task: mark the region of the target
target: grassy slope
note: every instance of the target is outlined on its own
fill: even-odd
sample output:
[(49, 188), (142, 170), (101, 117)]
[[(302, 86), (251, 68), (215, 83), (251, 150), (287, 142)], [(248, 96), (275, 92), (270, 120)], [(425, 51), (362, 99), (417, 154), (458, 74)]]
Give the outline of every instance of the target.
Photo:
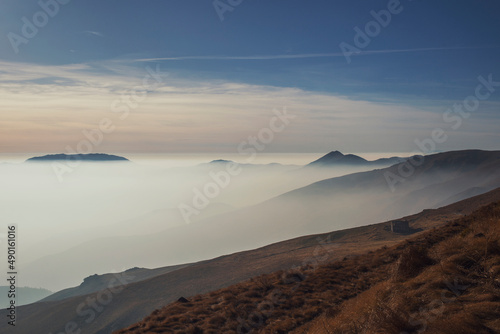
[(314, 320), (298, 329), (294, 333), (439, 333), (445, 334), (466, 333), (500, 333), (500, 242), (500, 201), (482, 209), (448, 226), (426, 234), (410, 243), (402, 244), (402, 252), (398, 261), (391, 267), (387, 278), (361, 294), (337, 307), (330, 308)]
[[(500, 271), (500, 202), (496, 202), (469, 215), (422, 233), (398, 244), (339, 261), (333, 261), (319, 254), (310, 257), (304, 266), (261, 276), (208, 294), (193, 297), (186, 303), (176, 302), (154, 312), (144, 320), (116, 333), (233, 333), (237, 332), (274, 333), (364, 333), (416, 333), (422, 330), (429, 333), (494, 333), (500, 330), (500, 282), (497, 276)], [(453, 210), (468, 211), (467, 200), (451, 206)], [(422, 214), (431, 216), (435, 210), (427, 210)], [(430, 226), (430, 221), (421, 223)], [(471, 203), (478, 203), (476, 198)]]

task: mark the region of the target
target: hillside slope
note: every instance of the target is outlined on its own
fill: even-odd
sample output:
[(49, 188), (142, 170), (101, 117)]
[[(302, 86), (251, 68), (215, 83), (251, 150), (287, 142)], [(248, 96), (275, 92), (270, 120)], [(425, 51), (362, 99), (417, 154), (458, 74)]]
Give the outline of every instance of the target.
[[(315, 259), (323, 263), (339, 260), (374, 250), (383, 246), (390, 246), (408, 238), (408, 235), (395, 234), (386, 230), (388, 222), (323, 234), (297, 238), (250, 251), (241, 252), (193, 264), (187, 267), (143, 281), (127, 285), (107, 304), (93, 321), (86, 323), (87, 317), (80, 316), (76, 313), (77, 307), (89, 299), (96, 299), (99, 293), (59, 301), (38, 303), (18, 308), (19, 322), (15, 331), (8, 327), (4, 323), (0, 323), (0, 333), (30, 334), (39, 331), (61, 333), (67, 323), (74, 322), (86, 333), (106, 333), (123, 328), (145, 317), (156, 309), (174, 301), (182, 296), (188, 298), (197, 294), (205, 293), (231, 285), (259, 275), (300, 266), (305, 262)], [(474, 210), (493, 201), (500, 201), (500, 188), (490, 192), (440, 209), (428, 210), (403, 218), (411, 222), (412, 228), (428, 230), (445, 224), (449, 221), (469, 214)], [(5, 311), (0, 311), (0, 316), (5, 316)]]
[(98, 275), (93, 275), (86, 278), (83, 281), (79, 286), (62, 290), (52, 294), (41, 300), (41, 302), (54, 301), (61, 300), (73, 297), (90, 294), (107, 288), (107, 287), (117, 275), (126, 275), (130, 278), (129, 283), (142, 281), (147, 279), (177, 270), (189, 266), (189, 264), (184, 265), (171, 266), (153, 269), (141, 268), (132, 268), (121, 273)]
[(170, 333), (361, 333), (384, 333), (389, 334), (412, 333), (499, 333), (500, 327), (500, 202), (495, 202), (471, 214), (391, 247), (387, 247), (352, 258), (321, 265), (318, 257), (311, 258), (300, 267), (260, 276), (239, 284), (180, 302), (174, 303), (154, 312), (142, 321), (115, 333), (121, 334)]

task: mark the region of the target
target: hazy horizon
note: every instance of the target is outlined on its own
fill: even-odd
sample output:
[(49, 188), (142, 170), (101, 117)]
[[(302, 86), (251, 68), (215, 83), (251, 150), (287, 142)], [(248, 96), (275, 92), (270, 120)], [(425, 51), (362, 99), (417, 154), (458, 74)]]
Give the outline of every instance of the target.
[[(18, 225), (21, 268), (26, 264), (52, 254), (56, 254), (89, 241), (102, 238), (153, 234), (160, 231), (188, 224), (178, 209), (179, 204), (192, 204), (195, 189), (202, 189), (208, 183), (213, 182), (210, 172), (220, 170), (217, 166), (206, 164), (212, 160), (223, 158), (237, 158), (242, 156), (213, 155), (214, 159), (207, 159), (208, 155), (175, 157), (162, 155), (149, 156), (129, 155), (134, 163), (118, 162), (84, 162), (74, 168), (59, 180), (51, 162), (1, 164), (0, 169), (0, 180), (3, 186), (0, 201), (4, 204), (3, 215), (6, 222), (14, 222)], [(371, 169), (371, 167), (342, 167), (300, 173), (302, 166), (322, 156), (314, 154), (262, 154), (254, 159), (255, 167), (242, 168), (241, 173), (232, 177), (228, 186), (220, 189), (220, 194), (209, 201), (210, 205), (198, 215), (191, 216), (193, 223), (204, 218), (257, 204), (286, 192), (323, 179)], [(29, 278), (20, 276), (20, 282), (30, 282), (30, 286), (39, 286), (55, 290), (72, 285), (45, 285), (42, 281), (36, 284), (38, 275), (33, 272)], [(299, 165), (272, 166), (266, 164), (274, 161), (303, 163)], [(105, 269), (101, 273), (124, 270), (129, 268), (114, 268), (112, 264), (103, 264)], [(144, 259), (145, 264), (152, 261), (158, 265), (163, 262), (159, 259)], [(76, 286), (83, 277), (79, 277), (72, 284)], [(162, 265), (179, 264), (166, 262)], [(198, 261), (207, 258), (198, 256)], [(91, 269), (86, 276), (93, 274)], [(23, 210), (27, 206), (31, 210)], [(299, 173), (298, 179), (294, 173)], [(59, 276), (64, 277), (62, 271)]]
[[(1, 5), (0, 72), (0, 215), (0, 243), (4, 244), (9, 223), (18, 226), (19, 286), (45, 287), (53, 291), (77, 285), (87, 276), (137, 267), (163, 266), (202, 260), (305, 235), (355, 227), (393, 219), (489, 191), (500, 183), (495, 167), (500, 149), (500, 76), (499, 1), (447, 0), (435, 2), (404, 0), (342, 1), (306, 0), (229, 1), (35, 0), (3, 0)], [(370, 161), (382, 158), (407, 157), (468, 149), (492, 151), (463, 154), (418, 169), (425, 159), (412, 159), (383, 173), (395, 161), (381, 165), (359, 163), (355, 156), (331, 168), (303, 167), (333, 151), (356, 155)], [(57, 154), (106, 153), (125, 157), (133, 163), (56, 161), (24, 164), (30, 157)], [(207, 164), (220, 159), (233, 161), (238, 164)], [(0, 266), (7, 273), (5, 260)]]
[[(218, 153), (152, 153), (108, 152), (100, 152), (96, 151), (91, 153), (102, 153), (124, 157), (133, 162), (145, 164), (163, 164), (169, 167), (194, 166), (199, 164), (208, 163), (217, 159), (229, 160), (238, 163), (268, 164), (273, 163), (297, 165), (305, 165), (320, 158), (330, 152), (290, 153), (271, 153), (265, 152), (259, 153), (251, 158), (242, 154), (222, 152)], [(64, 153), (64, 151), (47, 153), (45, 152), (0, 154), (0, 163), (21, 163), (30, 158), (54, 154)], [(409, 157), (416, 152), (382, 152), (340, 152), (346, 155), (353, 154), (370, 161), (382, 158), (399, 157)]]
[[(170, 255), (164, 259), (161, 254), (154, 256), (150, 254), (138, 262), (127, 262), (127, 257), (122, 259), (118, 253), (112, 262), (80, 262), (80, 275), (74, 270), (65, 274), (63, 269), (59, 272), (57, 281), (46, 279), (39, 280), (41, 273), (35, 264), (46, 257), (59, 256), (67, 250), (72, 250), (74, 256), (85, 256), (91, 243), (110, 243), (118, 247), (124, 247), (135, 238), (152, 237), (166, 231), (183, 236), (179, 240), (188, 240), (196, 236), (199, 228), (206, 229), (199, 222), (213, 224), (211, 218), (258, 205), (290, 191), (307, 186), (318, 181), (349, 174), (374, 170), (374, 166), (351, 166), (304, 169), (302, 165), (320, 157), (315, 154), (265, 154), (254, 160), (254, 165), (242, 168), (238, 174), (231, 176), (226, 172), (227, 165), (208, 164), (207, 155), (193, 157), (187, 160), (185, 156), (177, 156), (179, 165), (172, 164), (172, 156), (156, 155), (154, 160), (150, 155), (130, 156), (135, 163), (84, 162), (73, 168), (59, 180), (51, 162), (2, 164), (0, 168), (0, 180), (3, 186), (0, 201), (4, 205), (3, 216), (6, 222), (14, 222), (18, 225), (21, 268), (31, 274), (20, 278), (20, 283), (56, 290), (79, 284), (83, 278), (94, 273), (119, 272), (135, 266), (144, 267), (172, 265), (201, 260), (224, 254), (222, 250), (235, 251), (264, 246), (266, 242), (278, 241), (283, 238), (325, 232), (338, 229), (357, 226), (361, 223), (375, 223), (385, 219), (397, 218), (400, 213), (413, 213), (412, 208), (408, 211), (378, 212), (381, 203), (375, 205), (369, 218), (363, 216), (369, 211), (357, 212), (351, 203), (366, 201), (365, 207), (380, 200), (367, 190), (367, 194), (359, 193), (353, 198), (343, 191), (352, 192), (342, 187), (334, 190), (335, 200), (343, 209), (337, 215), (337, 220), (326, 226), (321, 221), (302, 226), (303, 222), (290, 223), (301, 231), (278, 234), (270, 239), (258, 233), (249, 240), (244, 248), (234, 245), (228, 248), (220, 243), (200, 245), (200, 249), (187, 256)], [(185, 215), (180, 206), (195, 208), (200, 199), (200, 193), (204, 194), (208, 206), (199, 209), (199, 213)], [(206, 185), (221, 184), (214, 196), (206, 195)], [(267, 165), (272, 161), (291, 162), (306, 162), (298, 165)], [(363, 155), (370, 159), (393, 156), (393, 154), (370, 154)], [(383, 178), (376, 182), (382, 182), (380, 191), (389, 192), (389, 186)], [(235, 156), (213, 155), (218, 158), (239, 158)], [(450, 194), (460, 194), (459, 190), (450, 190)], [(228, 239), (237, 237), (232, 231)], [(71, 278), (65, 279), (66, 274), (71, 274)], [(264, 216), (254, 223), (260, 223)], [(129, 265), (117, 265), (122, 262)], [(302, 205), (308, 202), (304, 199)]]

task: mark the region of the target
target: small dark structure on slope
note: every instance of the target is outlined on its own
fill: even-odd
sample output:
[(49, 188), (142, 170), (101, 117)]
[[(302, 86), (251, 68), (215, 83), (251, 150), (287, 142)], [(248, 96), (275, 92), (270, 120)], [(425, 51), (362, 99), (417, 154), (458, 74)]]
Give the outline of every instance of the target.
[(409, 222), (405, 220), (395, 220), (391, 222), (391, 232), (396, 233), (407, 234), (412, 232), (411, 228), (410, 230)]

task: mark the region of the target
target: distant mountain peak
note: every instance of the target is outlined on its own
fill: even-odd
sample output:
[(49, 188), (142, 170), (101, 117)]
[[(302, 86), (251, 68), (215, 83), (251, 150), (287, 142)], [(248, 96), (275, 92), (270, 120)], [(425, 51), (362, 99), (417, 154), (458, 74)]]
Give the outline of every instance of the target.
[(234, 162), (230, 160), (218, 159), (216, 160), (214, 160), (209, 163), (212, 164), (221, 164), (232, 163)]
[(367, 162), (366, 160), (358, 156), (351, 154), (345, 155), (339, 151), (336, 150), (329, 153), (315, 161), (311, 162), (309, 165), (315, 166), (319, 166), (342, 165), (349, 165), (366, 164)]
[(325, 157), (329, 156), (333, 157), (338, 156), (338, 157), (345, 156), (344, 154), (337, 150), (333, 151), (332, 151), (326, 155), (325, 156)]
[(407, 158), (395, 157), (387, 158), (383, 158), (373, 161), (369, 161), (359, 156), (352, 154), (344, 154), (337, 150), (335, 150), (314, 161), (306, 166), (323, 167), (327, 167), (344, 166), (348, 165), (353, 166), (388, 166), (402, 162), (408, 159)]

